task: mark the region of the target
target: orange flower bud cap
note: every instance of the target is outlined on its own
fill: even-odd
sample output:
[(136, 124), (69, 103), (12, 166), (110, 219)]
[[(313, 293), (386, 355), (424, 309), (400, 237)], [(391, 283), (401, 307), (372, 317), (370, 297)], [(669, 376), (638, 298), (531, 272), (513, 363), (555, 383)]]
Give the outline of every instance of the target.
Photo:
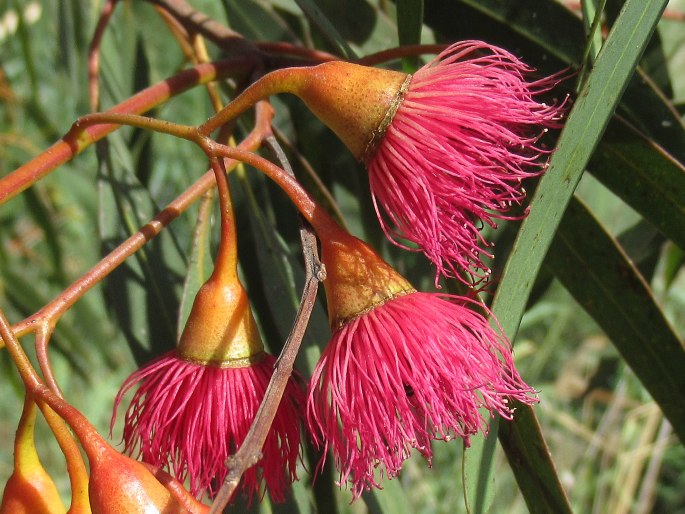
[(324, 283), (326, 292), (330, 324), (333, 330), (396, 297), (415, 292), (411, 284), (378, 255), (372, 248), (353, 236), (341, 230), (321, 239), (322, 259), (326, 266), (327, 277)]
[(197, 294), (189, 317), (177, 348), (177, 353), (180, 358), (192, 363), (222, 367), (243, 367), (262, 359), (263, 345), (250, 308), (246, 291), (238, 280), (223, 280), (211, 278), (202, 287)]
[(404, 93), (408, 87), (411, 76), (400, 72), (363, 66), (341, 61), (332, 61), (310, 68), (303, 68), (292, 74), (294, 79), (288, 91), (298, 96), (319, 119), (332, 129), (358, 159), (365, 162), (372, 156), (403, 98)]

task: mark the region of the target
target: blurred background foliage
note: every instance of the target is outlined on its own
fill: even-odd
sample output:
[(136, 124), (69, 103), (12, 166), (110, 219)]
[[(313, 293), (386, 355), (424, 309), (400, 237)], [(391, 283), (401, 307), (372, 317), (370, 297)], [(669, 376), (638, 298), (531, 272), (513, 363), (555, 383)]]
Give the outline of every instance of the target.
[[(535, 412), (573, 511), (604, 513), (685, 512), (685, 454), (681, 439), (685, 425), (668, 423), (685, 419), (685, 387), (671, 369), (681, 365), (685, 330), (685, 168), (685, 15), (685, 0), (671, 0), (612, 121), (591, 160), (539, 274), (514, 344), (517, 364), (525, 380), (542, 393)], [(157, 134), (124, 128), (108, 137), (109, 159), (99, 163), (92, 148), (0, 208), (0, 304), (13, 323), (38, 310), (187, 187), (207, 168), (204, 156), (191, 145)], [(397, 0), (306, 0), (192, 0), (192, 6), (255, 41), (287, 41), (353, 58), (405, 43), (482, 39), (506, 48), (545, 74), (577, 68), (584, 58), (589, 21), (599, 1), (559, 2), (548, 0)], [(124, 378), (139, 364), (172, 347), (211, 255), (195, 239), (197, 205), (79, 301), (58, 324), (51, 346), (53, 369), (66, 398), (106, 434), (114, 396)], [(7, 174), (58, 139), (78, 116), (88, 112), (87, 50), (102, 4), (101, 0), (1, 0), (0, 5), (0, 173)], [(267, 346), (277, 354), (289, 331), (297, 307), (303, 276), (295, 211), (281, 192), (256, 172), (232, 173), (238, 222), (241, 269)], [(373, 213), (365, 172), (333, 134), (292, 97), (274, 98), (276, 128), (300, 180), (329, 207), (336, 209), (352, 232), (372, 244), (420, 289), (432, 289), (434, 273), (422, 255), (400, 251), (385, 240)], [(335, 472), (327, 468), (313, 488), (305, 470), (286, 505), (252, 505), (253, 512), (400, 512), (441, 513), (465, 512), (460, 443), (436, 443), (432, 469), (419, 458), (408, 461), (401, 476), (352, 505), (350, 493), (334, 486)], [(102, 108), (106, 108), (186, 67), (186, 59), (149, 2), (128, 0), (118, 5), (102, 44)], [(6, 352), (0, 350), (0, 483), (4, 483), (12, 471), (12, 444), (23, 398), (21, 383)], [(498, 446), (490, 479), (490, 513), (528, 511), (507, 461)], [(205, 90), (198, 87), (154, 110), (153, 116), (189, 124), (199, 124), (213, 112)], [(307, 376), (330, 335), (323, 303), (317, 303), (297, 367)], [(45, 426), (39, 426), (38, 448), (45, 465), (68, 499), (68, 481), (59, 449)], [(502, 270), (520, 223), (511, 223), (488, 235), (496, 241), (496, 270)], [(615, 21), (622, 2), (608, 0), (602, 23), (604, 32)], [(602, 40), (590, 37), (588, 67)], [(201, 226), (214, 246), (217, 229)], [(313, 170), (332, 196), (328, 197), (308, 170)], [(469, 470), (464, 482), (474, 487), (478, 479)], [(393, 66), (413, 67), (417, 62), (406, 60)], [(209, 44), (212, 59), (223, 52)], [(572, 92), (577, 74), (565, 83)], [(249, 119), (237, 131), (245, 135)]]

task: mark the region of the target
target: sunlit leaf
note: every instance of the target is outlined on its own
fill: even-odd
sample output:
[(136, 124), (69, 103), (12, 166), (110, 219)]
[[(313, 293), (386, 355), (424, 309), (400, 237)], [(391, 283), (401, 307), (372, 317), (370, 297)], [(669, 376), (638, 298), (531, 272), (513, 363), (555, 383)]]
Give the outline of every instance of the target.
[[(529, 216), (522, 225), (493, 303), (493, 311), (507, 334), (514, 338), (534, 282), (533, 278), (540, 267), (546, 252), (573, 192), (633, 72), (635, 66), (665, 6), (665, 2), (645, 3), (629, 0), (603, 46), (594, 67), (569, 116), (548, 169), (531, 201)], [(500, 424), (500, 437), (527, 503), (531, 511), (558, 512), (570, 510), (551, 462), (548, 458), (543, 439), (530, 436), (540, 434), (531, 408), (521, 407), (518, 412), (517, 422)]]

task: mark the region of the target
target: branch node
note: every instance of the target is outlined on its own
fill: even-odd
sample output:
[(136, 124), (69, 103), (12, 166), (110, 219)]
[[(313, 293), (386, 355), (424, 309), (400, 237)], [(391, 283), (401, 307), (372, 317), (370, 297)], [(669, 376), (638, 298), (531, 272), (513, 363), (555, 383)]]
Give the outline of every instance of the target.
[(313, 275), (319, 282), (323, 282), (327, 276), (327, 272), (325, 264), (319, 261), (313, 264)]

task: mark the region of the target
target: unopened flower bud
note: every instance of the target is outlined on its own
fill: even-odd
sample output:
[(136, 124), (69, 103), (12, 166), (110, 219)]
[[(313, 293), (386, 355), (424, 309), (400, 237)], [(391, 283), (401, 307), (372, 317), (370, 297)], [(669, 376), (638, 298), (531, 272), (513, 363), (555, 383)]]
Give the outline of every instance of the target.
[(37, 411), (36, 404), (27, 397), (16, 435), (14, 449), (14, 470), (5, 487), (0, 508), (0, 514), (63, 514), (67, 511), (52, 479), (42, 466), (35, 448), (34, 437), (34, 430)]
[[(91, 467), (89, 491), (91, 506), (94, 514), (146, 514), (150, 512), (162, 512), (172, 514), (178, 514), (190, 512), (185, 505), (172, 495), (162, 484), (144, 465), (109, 448), (101, 453), (96, 459), (90, 459)], [(196, 510), (198, 514), (203, 510)]]
[(177, 493), (173, 494), (143, 464), (119, 453), (100, 436), (96, 430), (80, 412), (62, 400), (52, 396), (51, 405), (63, 418), (72, 429), (88, 458), (90, 471), (90, 478), (88, 487), (91, 510), (93, 514), (147, 514), (153, 512), (169, 514), (204, 514), (204, 509), (180, 500)]

